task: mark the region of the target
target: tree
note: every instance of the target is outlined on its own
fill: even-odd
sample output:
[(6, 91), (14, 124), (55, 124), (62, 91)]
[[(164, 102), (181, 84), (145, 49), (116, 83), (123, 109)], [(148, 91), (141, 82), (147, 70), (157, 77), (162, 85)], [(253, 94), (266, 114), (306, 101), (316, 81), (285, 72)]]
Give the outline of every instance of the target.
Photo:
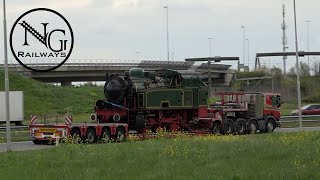
[(283, 77), (282, 72), (282, 70), (280, 68), (273, 66), (273, 68), (271, 68), (271, 74), (274, 78), (278, 78), (281, 79)]
[(311, 69), (314, 73), (314, 75), (317, 75), (315, 76), (320, 75), (320, 61), (316, 61), (314, 62), (313, 63), (313, 67)]
[[(299, 75), (302, 76), (310, 76), (310, 68), (307, 63), (301, 62), (300, 63), (300, 71)], [(295, 67), (291, 67), (289, 70), (288, 75), (290, 75), (291, 76), (296, 75), (296, 69)]]
[(310, 76), (310, 68), (307, 63), (301, 62), (300, 63), (300, 75), (303, 76)]
[(291, 67), (289, 70), (288, 75), (291, 76), (296, 76), (296, 71), (295, 67)]

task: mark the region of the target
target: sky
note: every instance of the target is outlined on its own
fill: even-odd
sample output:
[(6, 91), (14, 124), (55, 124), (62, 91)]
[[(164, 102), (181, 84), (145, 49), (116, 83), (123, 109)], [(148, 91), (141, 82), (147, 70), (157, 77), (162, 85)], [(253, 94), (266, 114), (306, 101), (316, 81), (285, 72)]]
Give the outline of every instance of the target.
[[(10, 32), (12, 25), (19, 16), (30, 9), (42, 7), (53, 9), (62, 14), (70, 23), (74, 33), (74, 48), (70, 59), (119, 59), (126, 61), (141, 59), (166, 60), (167, 56), (166, 11), (163, 7), (168, 5), (170, 60), (182, 60), (193, 57), (208, 57), (210, 53), (210, 43), (208, 38), (212, 38), (211, 56), (239, 56), (243, 64), (243, 32), (242, 25), (246, 27), (246, 37), (249, 41), (249, 65), (252, 70), (254, 66), (255, 54), (259, 52), (282, 52), (282, 32), (281, 28), (282, 18), (282, 4), (286, 4), (286, 15), (288, 51), (295, 51), (293, 7), (293, 0), (67, 0), (7, 0), (7, 31)], [(310, 0), (306, 1), (296, 0), (297, 12), (298, 42), (300, 51), (307, 51), (307, 25), (306, 20), (310, 20), (309, 27), (309, 43), (310, 51), (319, 51), (320, 43), (320, 14), (318, 8), (320, 4), (320, 0)], [(282, 67), (282, 57), (266, 58), (261, 59), (262, 65)], [(0, 63), (3, 63), (3, 25), (1, 20), (0, 27)], [(292, 67), (295, 63), (295, 57), (289, 57), (287, 66)], [(245, 63), (248, 66), (248, 45), (246, 40)], [(14, 61), (11, 51), (9, 50), (9, 62)], [(316, 57), (310, 57), (310, 62), (316, 61)], [(225, 62), (231, 64), (232, 68), (236, 69), (235, 63)], [(1, 0), (1, 19), (3, 19), (2, 2)], [(301, 61), (307, 62), (307, 58), (300, 58)]]

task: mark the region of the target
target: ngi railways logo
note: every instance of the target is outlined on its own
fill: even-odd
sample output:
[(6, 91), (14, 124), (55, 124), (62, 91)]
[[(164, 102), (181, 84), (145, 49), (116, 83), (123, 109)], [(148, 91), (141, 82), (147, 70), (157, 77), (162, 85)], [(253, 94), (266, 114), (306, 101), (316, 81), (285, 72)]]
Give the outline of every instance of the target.
[[(64, 64), (71, 54), (74, 42), (73, 31), (68, 21), (59, 13), (53, 10), (45, 8), (37, 8), (28, 11), (21, 15), (16, 21), (11, 29), (10, 38), (10, 45), (13, 55), (20, 64), (29, 70), (42, 72), (54, 70)], [(34, 66), (40, 64), (45, 66)], [(44, 67), (49, 67), (45, 69)]]

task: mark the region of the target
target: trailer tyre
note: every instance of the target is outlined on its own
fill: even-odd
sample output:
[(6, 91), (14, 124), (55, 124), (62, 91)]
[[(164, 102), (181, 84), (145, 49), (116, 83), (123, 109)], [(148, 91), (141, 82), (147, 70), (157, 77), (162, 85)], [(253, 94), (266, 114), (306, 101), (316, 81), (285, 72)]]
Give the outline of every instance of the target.
[(266, 128), (266, 132), (269, 133), (273, 132), (275, 128), (275, 124), (273, 120), (272, 119), (268, 119), (267, 121)]
[(117, 128), (116, 135), (116, 140), (117, 142), (121, 142), (125, 140), (125, 132), (123, 128)]
[(236, 126), (236, 133), (240, 135), (242, 135), (246, 133), (246, 125), (245, 120), (241, 119), (237, 119)]
[(213, 124), (212, 130), (212, 134), (216, 135), (220, 135), (222, 132), (221, 126), (220, 123), (217, 122)]
[(111, 138), (111, 133), (109, 129), (107, 128), (103, 128), (101, 138), (101, 142), (106, 143), (110, 142)]
[(258, 129), (258, 124), (255, 120), (251, 120), (253, 121), (250, 121), (248, 131), (249, 134), (256, 134)]
[(45, 144), (49, 144), (49, 140), (33, 140), (33, 143), (37, 145)]
[(80, 131), (76, 129), (74, 129), (71, 131), (72, 141), (74, 143), (80, 143), (81, 142)]
[(97, 139), (96, 135), (95, 130), (90, 128), (89, 130), (88, 128), (87, 135), (87, 140), (89, 144), (91, 144), (95, 143)]
[(233, 133), (234, 129), (234, 125), (232, 121), (233, 120), (227, 120), (227, 121), (224, 125), (224, 134), (228, 135)]
[(37, 140), (33, 140), (33, 143), (37, 145), (42, 143), (40, 142), (42, 141)]

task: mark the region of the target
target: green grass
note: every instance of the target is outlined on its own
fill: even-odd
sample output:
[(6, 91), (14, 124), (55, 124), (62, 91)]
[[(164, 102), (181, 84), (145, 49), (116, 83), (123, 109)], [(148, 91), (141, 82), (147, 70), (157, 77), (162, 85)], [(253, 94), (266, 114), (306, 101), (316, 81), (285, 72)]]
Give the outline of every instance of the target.
[(281, 115), (290, 115), (291, 111), (295, 110), (296, 108), (297, 110), (297, 105), (293, 103), (286, 103), (282, 104), (280, 108), (281, 110)]
[(2, 153), (0, 155), (1, 162), (0, 167), (0, 173), (2, 179), (114, 179), (320, 179), (320, 132), (301, 132), (299, 133), (288, 133), (284, 134), (280, 133), (264, 134), (240, 136), (217, 136), (168, 139), (147, 140), (136, 142), (115, 143), (91, 145), (75, 144), (63, 144), (56, 148), (41, 150), (20, 152)]
[[(88, 117), (93, 111), (93, 106), (94, 100), (99, 99), (104, 97), (103, 92), (103, 87), (88, 86), (84, 87), (56, 87), (43, 83), (39, 82), (18, 74), (11, 73), (9, 76), (10, 80), (10, 90), (15, 91), (24, 91), (24, 100), (25, 120), (27, 125), (30, 115), (33, 114), (41, 115), (46, 114), (63, 114), (70, 113), (76, 115), (76, 118), (84, 117)], [(4, 76), (3, 71), (0, 71), (0, 91), (4, 91)], [(77, 121), (82, 121), (79, 119), (74, 119)]]
[[(31, 140), (29, 138), (29, 131), (27, 130), (22, 131), (18, 130), (11, 130), (11, 141), (16, 142), (23, 141), (27, 141)], [(0, 134), (0, 143), (5, 142), (6, 142), (6, 133), (5, 131), (1, 131)]]

